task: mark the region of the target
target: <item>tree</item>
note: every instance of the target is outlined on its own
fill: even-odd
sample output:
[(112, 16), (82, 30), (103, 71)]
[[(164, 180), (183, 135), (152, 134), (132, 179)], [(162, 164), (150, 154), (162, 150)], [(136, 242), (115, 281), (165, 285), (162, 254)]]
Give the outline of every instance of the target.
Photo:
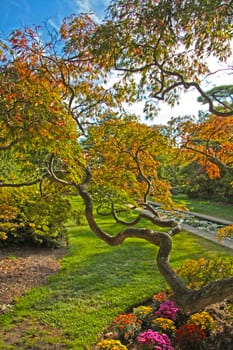
[[(175, 155), (177, 151), (171, 139), (167, 140), (159, 128), (142, 125), (129, 116), (123, 114), (122, 102), (133, 102), (141, 98), (147, 99), (146, 109), (149, 117), (152, 110), (151, 99), (164, 99), (173, 105), (177, 101), (180, 88), (196, 88), (203, 95), (199, 80), (210, 72), (205, 61), (208, 56), (213, 55), (223, 61), (230, 55), (231, 1), (171, 1), (134, 0), (129, 2), (120, 0), (112, 3), (109, 9), (109, 18), (101, 25), (96, 25), (90, 17), (85, 15), (70, 18), (65, 20), (61, 28), (60, 34), (51, 32), (50, 41), (45, 44), (40, 38), (38, 33), (29, 29), (13, 33), (10, 47), (5, 49), (7, 55), (11, 57), (11, 66), (16, 67), (21, 79), (18, 80), (19, 87), (11, 105), (4, 102), (5, 111), (3, 124), (4, 130), (2, 149), (8, 148), (15, 153), (14, 145), (19, 145), (13, 129), (9, 129), (7, 116), (13, 110), (16, 115), (15, 105), (27, 97), (29, 103), (37, 94), (29, 94), (36, 86), (41, 102), (39, 112), (47, 108), (41, 115), (42, 121), (39, 125), (39, 131), (45, 116), (45, 131), (49, 130), (50, 124), (58, 126), (57, 113), (68, 128), (54, 128), (50, 134), (52, 138), (46, 142), (46, 178), (64, 186), (74, 188), (84, 201), (87, 220), (91, 229), (96, 236), (113, 246), (123, 243), (126, 238), (137, 237), (143, 239), (159, 247), (157, 258), (157, 263), (159, 270), (172, 289), (179, 306), (186, 310), (197, 310), (233, 294), (233, 277), (215, 282), (198, 290), (189, 289), (169, 265), (169, 257), (172, 247), (172, 237), (181, 231), (180, 225), (174, 220), (164, 218), (150, 205), (149, 196), (153, 196), (168, 206), (172, 207), (169, 184), (161, 178), (158, 169), (162, 156)], [(119, 209), (126, 209), (137, 204), (133, 221), (125, 222), (126, 228), (114, 236), (104, 231), (98, 224), (94, 215), (93, 198), (100, 198), (101, 211), (109, 210), (118, 222)], [(70, 135), (71, 129), (78, 138), (78, 128), (85, 136), (84, 141), (77, 146), (77, 140), (72, 138), (68, 145), (63, 140), (63, 133)], [(121, 73), (120, 81), (110, 89), (106, 88), (105, 80), (111, 75), (114, 69)], [(143, 217), (156, 225), (154, 230), (133, 226)], [(24, 147), (30, 147), (31, 152), (38, 148), (28, 143), (22, 132), (20, 147), (21, 154), (25, 154)], [(27, 123), (38, 114), (33, 112), (26, 114)], [(56, 112), (53, 114), (53, 99), (57, 102)], [(226, 117), (230, 112), (215, 112)], [(15, 88), (15, 74), (10, 80)], [(55, 146), (58, 131), (59, 148)], [(42, 145), (40, 136), (38, 136), (39, 150)], [(31, 108), (38, 107), (37, 99)], [(156, 226), (162, 226), (164, 230), (156, 230)], [(27, 112), (27, 102), (22, 108)], [(11, 186), (3, 181), (2, 186)], [(29, 89), (23, 87), (27, 82)], [(210, 104), (210, 111), (214, 107)]]
[[(233, 105), (233, 85), (220, 85), (222, 86), (218, 86), (214, 87), (206, 92), (205, 93), (206, 96), (213, 101), (212, 103), (216, 102), (217, 104), (218, 110), (224, 111), (231, 110)], [(199, 96), (198, 101), (204, 104), (208, 103), (209, 100), (206, 99), (205, 96)]]
[[(183, 0), (172, 1), (167, 0), (159, 1), (150, 0), (130, 1), (119, 0), (112, 3), (108, 10), (109, 16), (105, 22), (97, 31), (95, 39), (96, 52), (101, 58), (103, 64), (121, 73), (121, 79), (120, 84), (124, 86), (130, 100), (139, 98), (146, 101), (145, 110), (147, 116), (152, 115), (155, 107), (155, 101), (164, 100), (173, 106), (177, 102), (181, 90), (196, 89), (209, 106), (209, 111), (220, 116), (232, 116), (232, 110), (230, 106), (221, 111), (214, 106), (215, 95), (209, 96), (202, 88), (202, 83), (205, 78), (213, 74), (208, 66), (208, 58), (211, 56), (224, 63), (231, 54), (232, 26), (232, 1), (214, 0), (199, 1)], [(232, 73), (232, 68), (226, 65), (225, 69)]]
[[(158, 178), (157, 170), (159, 163), (156, 159), (156, 154), (166, 154), (169, 150), (169, 145), (163, 137), (157, 130), (149, 127), (138, 125), (131, 121), (110, 121), (98, 127), (93, 127), (90, 131), (90, 137), (85, 141), (86, 159), (90, 158), (89, 166), (85, 168), (86, 175), (81, 183), (73, 183), (60, 179), (54, 175), (54, 179), (64, 184), (74, 186), (85, 202), (85, 211), (87, 220), (92, 231), (101, 239), (113, 246), (122, 244), (126, 238), (136, 237), (146, 240), (155, 245), (159, 246), (159, 251), (157, 257), (157, 263), (159, 270), (172, 289), (179, 306), (186, 310), (196, 311), (210, 304), (223, 299), (228, 296), (232, 295), (232, 277), (227, 279), (212, 283), (198, 290), (192, 290), (188, 288), (170, 266), (169, 261), (169, 255), (172, 248), (172, 237), (181, 231), (180, 225), (174, 220), (164, 218), (150, 205), (149, 196), (153, 196), (170, 205), (168, 184)], [(124, 229), (114, 236), (102, 230), (95, 219), (93, 199), (98, 198), (99, 210), (103, 213), (111, 213), (116, 221), (126, 225), (126, 229)], [(128, 222), (119, 218), (118, 213), (125, 207), (129, 207), (131, 202), (133, 207), (137, 202), (137, 209), (138, 215)], [(135, 227), (142, 217), (155, 224), (155, 230)], [(168, 228), (168, 232), (156, 230), (156, 226)], [(51, 174), (53, 174), (51, 163)]]
[(201, 117), (197, 122), (194, 118), (188, 117), (174, 118), (169, 123), (170, 132), (173, 138), (176, 138), (178, 147), (180, 149), (188, 150), (188, 155), (192, 155), (200, 163), (206, 168), (210, 178), (214, 178), (223, 176), (227, 170), (232, 174), (233, 170), (232, 163), (233, 165), (232, 150), (232, 138), (233, 118), (231, 117), (222, 118), (214, 115), (210, 115), (203, 120)]
[(118, 201), (118, 205), (123, 202), (127, 204), (131, 201), (137, 204), (136, 198), (146, 202), (148, 196), (155, 198), (160, 202), (169, 205), (169, 200), (170, 186), (168, 182), (160, 180), (158, 173), (158, 167), (160, 163), (159, 156), (162, 154), (167, 154), (172, 151), (167, 142), (166, 138), (162, 136), (158, 126), (150, 127), (144, 124), (140, 124), (135, 120), (109, 120), (101, 125), (90, 128), (85, 144), (92, 171), (92, 176), (98, 187), (98, 197), (103, 203), (107, 204), (107, 197), (109, 198), (108, 205)]
[[(150, 204), (148, 196), (153, 194), (154, 189), (155, 198), (159, 198), (158, 191), (164, 188), (165, 183), (160, 179), (153, 177), (157, 180), (155, 184), (151, 181), (154, 168), (158, 166), (158, 162), (151, 157), (150, 162), (145, 164), (151, 165), (145, 167), (144, 160), (139, 151), (140, 149), (147, 154), (149, 146), (147, 142), (149, 138), (145, 135), (144, 141), (133, 150), (133, 145), (135, 145), (135, 139), (130, 139), (132, 132), (129, 132), (124, 139), (129, 140), (133, 143), (125, 147), (119, 139), (114, 135), (113, 139), (117, 146), (114, 152), (110, 149), (110, 155), (107, 151), (100, 153), (96, 152), (97, 156), (96, 166), (99, 170), (104, 165), (104, 174), (108, 177), (108, 181), (117, 181), (117, 185), (124, 190), (128, 183), (121, 175), (121, 169), (124, 175), (124, 169), (134, 168), (141, 177), (134, 180), (131, 184), (131, 188), (137, 189), (139, 187), (141, 190), (142, 199), (139, 203), (140, 207), (138, 216), (132, 222), (125, 222), (126, 228), (114, 236), (104, 231), (100, 228), (95, 220), (92, 197), (90, 194), (90, 187), (96, 189), (96, 182), (99, 183), (103, 178), (101, 169), (98, 173), (102, 178), (98, 181), (95, 175), (95, 171), (93, 171), (93, 181), (90, 169), (86, 167), (86, 177), (83, 182), (77, 186), (78, 190), (86, 205), (86, 216), (91, 229), (100, 238), (109, 244), (115, 246), (123, 243), (125, 239), (132, 237), (137, 237), (146, 240), (155, 245), (159, 246), (159, 251), (157, 257), (157, 263), (159, 270), (172, 289), (178, 305), (184, 309), (194, 311), (199, 310), (210, 304), (223, 299), (228, 296), (232, 295), (232, 277), (227, 279), (212, 283), (197, 291), (192, 290), (186, 287), (183, 282), (170, 266), (169, 261), (169, 255), (172, 248), (172, 238), (175, 234), (179, 233), (181, 229), (178, 223), (174, 220), (166, 219), (160, 216), (158, 213)], [(156, 225), (155, 230), (133, 227), (141, 218), (145, 218)], [(114, 206), (112, 204), (111, 211), (116, 221), (123, 223), (118, 217)], [(101, 147), (105, 146), (112, 142), (112, 133), (110, 133)], [(123, 153), (127, 153), (127, 161), (126, 159), (123, 168), (120, 164)], [(167, 227), (169, 232), (156, 231), (156, 226)], [(102, 136), (99, 140), (98, 130), (95, 134), (97, 147), (97, 151), (100, 145), (97, 143), (102, 141)], [(118, 164), (115, 170), (119, 176), (113, 176), (116, 161)], [(168, 192), (165, 192), (165, 197), (167, 202)], [(159, 147), (160, 154), (165, 150)], [(108, 193), (105, 186), (104, 194)], [(105, 159), (99, 159), (100, 154)], [(146, 162), (150, 161), (147, 155)], [(140, 134), (143, 133), (139, 126)], [(113, 202), (113, 196), (109, 199)], [(135, 197), (138, 199), (138, 192)], [(164, 200), (160, 196), (160, 200)], [(162, 141), (158, 140), (159, 144)]]
[[(0, 84), (1, 94), (0, 105), (1, 109), (0, 130), (0, 167), (1, 171), (0, 188), (1, 199), (0, 204), (0, 229), (1, 243), (32, 241), (48, 245), (59, 244), (64, 232), (64, 224), (69, 214), (70, 208), (64, 195), (64, 189), (58, 184), (53, 183), (47, 169), (48, 163), (52, 153), (57, 156), (57, 165), (62, 162), (58, 159), (63, 159), (63, 172), (67, 171), (64, 164), (74, 159), (78, 165), (80, 154), (80, 148), (77, 143), (77, 131), (76, 124), (61, 101), (61, 90), (57, 84), (49, 78), (48, 72), (38, 63), (38, 59), (29, 56), (25, 40), (21, 39), (22, 32), (18, 31), (11, 39), (11, 43), (2, 45), (5, 52), (0, 70)], [(33, 32), (27, 29), (26, 34), (34, 36)]]
[[(211, 55), (224, 62), (231, 53), (230, 47), (231, 37), (231, 17), (232, 1), (200, 1), (196, 2), (188, 1), (130, 1), (116, 1), (109, 7), (109, 18), (95, 33), (94, 53), (99, 57), (107, 70), (115, 69), (121, 73), (121, 77), (118, 88), (123, 91), (128, 102), (133, 102), (141, 98), (146, 100), (145, 110), (148, 117), (153, 111), (152, 99), (165, 100), (173, 105), (178, 97), (181, 88), (187, 89), (194, 87), (208, 102), (210, 112), (222, 117), (228, 117), (231, 122), (232, 109), (223, 112), (214, 107), (213, 101), (205, 94), (200, 84), (201, 79), (210, 73), (207, 63), (207, 58)], [(153, 219), (148, 215), (148, 219), (171, 228), (168, 234), (144, 229), (129, 228), (112, 237), (99, 228), (93, 216), (92, 200), (88, 191), (88, 185), (91, 180), (91, 172), (87, 167), (85, 180), (77, 187), (86, 204), (86, 213), (89, 224), (96, 235), (110, 244), (115, 245), (122, 243), (126, 238), (134, 236), (142, 238), (160, 247), (157, 259), (159, 270), (173, 290), (178, 302), (183, 308), (196, 310), (232, 294), (232, 278), (216, 282), (198, 291), (193, 291), (188, 289), (170, 267), (168, 260), (171, 247), (172, 236), (180, 230), (174, 222), (168, 221), (164, 222), (158, 218), (149, 205), (145, 194), (143, 205), (154, 214)], [(147, 185), (151, 190), (151, 185), (148, 180)], [(225, 161), (222, 153), (221, 163)], [(210, 122), (215, 123), (215, 119)]]
[[(53, 158), (54, 172), (58, 166), (61, 178), (64, 174), (78, 182), (83, 171), (84, 159), (77, 141), (81, 134), (85, 134), (87, 126), (108, 117), (115, 105), (113, 90), (109, 91), (103, 88), (99, 81), (102, 77), (100, 65), (93, 60), (92, 54), (88, 50), (86, 41), (96, 26), (92, 19), (87, 14), (76, 17), (72, 16), (64, 20), (59, 33), (46, 26), (47, 40), (43, 40), (39, 27), (16, 30), (11, 35), (9, 41), (5, 40), (0, 42), (0, 80), (1, 98), (0, 102), (2, 114), (0, 122), (1, 131), (0, 138), (0, 158), (1, 172), (0, 189), (4, 198), (8, 200), (8, 208), (13, 214), (3, 214), (1, 227), (2, 239), (8, 238), (21, 220), (20, 214), (12, 204), (11, 197), (18, 198), (16, 193), (23, 194), (19, 187), (32, 186), (34, 194), (38, 201), (44, 196), (52, 196), (54, 184), (48, 187), (47, 183), (53, 181), (48, 169), (48, 164)], [(60, 194), (60, 202), (63, 203), (63, 194), (58, 183), (56, 195)], [(33, 221), (35, 217), (31, 214), (24, 221)], [(8, 213), (4, 208), (5, 202), (0, 205), (4, 213)], [(34, 228), (38, 233), (43, 234), (38, 226)], [(25, 198), (20, 199), (27, 206)], [(8, 188), (15, 188), (13, 192)], [(58, 203), (54, 196), (54, 203)], [(15, 218), (15, 209), (18, 213)], [(3, 192), (8, 194), (5, 198)], [(45, 236), (48, 231), (44, 224), (46, 231)], [(57, 215), (56, 220), (60, 222)]]

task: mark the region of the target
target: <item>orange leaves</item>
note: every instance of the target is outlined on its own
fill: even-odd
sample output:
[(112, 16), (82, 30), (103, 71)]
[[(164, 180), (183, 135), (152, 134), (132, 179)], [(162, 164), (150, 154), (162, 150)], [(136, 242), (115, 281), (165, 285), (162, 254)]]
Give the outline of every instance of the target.
[(86, 44), (89, 38), (96, 29), (97, 25), (96, 24), (91, 17), (86, 14), (83, 14), (79, 16), (73, 15), (64, 19), (60, 30), (60, 34), (63, 40), (67, 42), (66, 48), (66, 52), (74, 52), (82, 54), (85, 52), (86, 57), (90, 56), (86, 50)]
[(22, 37), (18, 44), (20, 48), (24, 48), (27, 44), (27, 40), (26, 37)]
[(225, 167), (232, 167), (233, 161), (233, 117), (219, 117), (214, 115), (210, 115), (204, 119), (197, 121), (186, 118), (174, 120), (171, 123), (172, 133), (175, 130), (179, 139), (179, 143), (185, 152), (187, 159), (197, 160), (205, 169), (209, 177), (212, 179), (221, 177), (221, 170)]
[(136, 47), (134, 50), (134, 53), (137, 55), (141, 55), (142, 53), (142, 49), (140, 47)]
[(220, 170), (218, 166), (211, 162), (208, 162), (206, 166), (205, 165), (205, 169), (210, 179), (220, 178), (221, 176)]
[(55, 122), (56, 126), (62, 127), (65, 126), (65, 121), (57, 121)]
[(24, 120), (20, 113), (16, 113), (15, 119), (20, 122), (23, 122)]
[(63, 22), (61, 27), (60, 29), (60, 33), (63, 40), (65, 40), (69, 38), (68, 27), (67, 23), (65, 22)]
[(165, 140), (160, 134), (158, 129), (132, 121), (116, 120), (112, 120), (105, 123), (100, 126), (91, 128), (87, 142), (88, 159), (93, 165), (93, 172), (95, 181), (102, 186), (112, 187), (116, 193), (122, 191), (135, 198), (142, 198), (146, 192), (158, 195), (160, 199), (164, 198), (169, 195), (169, 187), (167, 183), (158, 179), (158, 168), (159, 162), (156, 158), (159, 153), (167, 152), (167, 145)]
[(24, 32), (17, 30), (19, 31), (14, 31), (10, 39), (10, 41), (12, 45), (13, 48), (15, 49), (20, 53), (22, 49), (26, 47), (28, 43), (28, 41), (26, 37), (25, 33), (22, 33)]
[(29, 43), (30, 38), (31, 39), (34, 39), (36, 35), (34, 31), (30, 28), (26, 28), (24, 31), (18, 30), (13, 31), (13, 32), (10, 38), (10, 41), (12, 45), (12, 47), (20, 52), (22, 51), (19, 49), (27, 48)]
[(16, 95), (17, 97), (16, 93), (12, 93), (8, 95), (7, 94), (6, 99), (10, 101), (15, 99)]

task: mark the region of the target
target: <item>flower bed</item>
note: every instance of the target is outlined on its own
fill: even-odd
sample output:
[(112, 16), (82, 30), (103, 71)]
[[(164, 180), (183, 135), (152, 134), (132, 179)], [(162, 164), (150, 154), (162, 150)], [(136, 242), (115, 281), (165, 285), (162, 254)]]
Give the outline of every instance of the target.
[(172, 300), (172, 296), (167, 292), (161, 292), (153, 296), (150, 304), (134, 307), (130, 313), (122, 314), (116, 317), (108, 330), (102, 338), (93, 349), (100, 350), (182, 350), (214, 350), (218, 349), (225, 350), (231, 350), (233, 341), (233, 323), (232, 310), (229, 312), (229, 305), (232, 309), (232, 300), (212, 307), (198, 313), (188, 314), (182, 313)]

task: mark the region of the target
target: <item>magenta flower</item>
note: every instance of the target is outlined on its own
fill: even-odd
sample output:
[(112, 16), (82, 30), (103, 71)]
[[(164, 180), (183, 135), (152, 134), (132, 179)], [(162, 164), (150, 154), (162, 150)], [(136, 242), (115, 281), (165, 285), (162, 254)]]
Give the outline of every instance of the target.
[(178, 308), (173, 301), (167, 300), (169, 301), (166, 301), (161, 304), (160, 304), (159, 308), (155, 313), (155, 315), (159, 317), (168, 318), (174, 320), (176, 319), (176, 315), (179, 310)]
[(137, 337), (137, 341), (142, 344), (145, 345), (150, 345), (154, 346), (154, 349), (157, 350), (174, 350), (174, 348), (173, 348), (170, 340), (166, 334), (162, 334), (156, 331), (150, 329), (142, 333)]

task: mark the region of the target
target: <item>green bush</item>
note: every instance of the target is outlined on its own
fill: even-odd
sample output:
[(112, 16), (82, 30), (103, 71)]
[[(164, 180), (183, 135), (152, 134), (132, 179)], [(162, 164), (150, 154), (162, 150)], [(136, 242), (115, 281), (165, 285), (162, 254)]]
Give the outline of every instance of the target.
[(6, 245), (30, 243), (52, 247), (53, 246), (58, 246), (66, 237), (65, 227), (64, 224), (70, 214), (70, 204), (68, 200), (64, 195), (62, 187), (57, 184), (46, 182), (43, 187), (43, 192), (41, 193), (37, 186), (15, 189), (1, 189), (0, 208), (3, 208), (2, 213), (0, 216), (0, 245)]
[(228, 278), (229, 276), (233, 276), (233, 261), (232, 259), (217, 257), (219, 258), (210, 259), (200, 258), (202, 259), (194, 260), (192, 259), (184, 261), (182, 265), (178, 268), (176, 270), (180, 277), (184, 279), (187, 284), (192, 288), (197, 289), (213, 281), (216, 281), (224, 278)]

